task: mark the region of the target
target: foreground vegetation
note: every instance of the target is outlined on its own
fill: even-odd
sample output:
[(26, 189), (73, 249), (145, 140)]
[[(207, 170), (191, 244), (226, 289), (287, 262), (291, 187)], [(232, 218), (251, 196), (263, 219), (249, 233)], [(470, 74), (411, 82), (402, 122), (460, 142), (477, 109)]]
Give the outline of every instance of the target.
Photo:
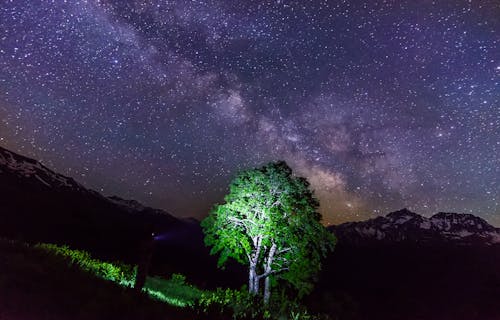
[(314, 319), (299, 304), (289, 302), (272, 305), (265, 309), (246, 290), (218, 289), (214, 291), (203, 290), (187, 283), (185, 277), (179, 274), (172, 275), (169, 279), (160, 277), (148, 277), (142, 293), (138, 295), (132, 288), (135, 277), (136, 268), (119, 262), (108, 262), (95, 259), (87, 252), (50, 244), (29, 245), (9, 240), (0, 240), (0, 319), (109, 319), (113, 318), (132, 319), (270, 319), (279, 317), (285, 319)]
[[(62, 258), (70, 264), (78, 267), (82, 270), (92, 274), (105, 280), (112, 281), (121, 286), (129, 288), (133, 287), (136, 274), (138, 268), (118, 262), (111, 263), (93, 259), (90, 254), (84, 251), (71, 249), (66, 246), (59, 246), (51, 244), (38, 244), (34, 248), (43, 250), (49, 253), (54, 254)], [(173, 274), (170, 280), (158, 277), (148, 277), (142, 291), (152, 298), (165, 302), (173, 306), (181, 307), (194, 306), (197, 301), (201, 298), (202, 290), (185, 283), (185, 277), (178, 274)]]
[[(197, 315), (195, 311), (188, 308), (181, 309), (151, 298), (144, 294), (137, 294), (130, 288), (105, 279), (102, 275), (106, 274), (110, 280), (115, 276), (118, 281), (127, 277), (126, 273), (122, 276), (122, 267), (93, 259), (86, 253), (48, 245), (32, 246), (17, 242), (5, 240), (0, 240), (0, 319), (144, 319), (196, 319)], [(99, 268), (100, 276), (96, 276), (94, 267)]]

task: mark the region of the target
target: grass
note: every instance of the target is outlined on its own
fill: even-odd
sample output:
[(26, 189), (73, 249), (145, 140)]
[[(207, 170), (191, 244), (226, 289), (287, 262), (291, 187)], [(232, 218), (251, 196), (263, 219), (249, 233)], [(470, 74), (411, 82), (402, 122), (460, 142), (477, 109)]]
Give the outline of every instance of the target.
[(147, 292), (150, 296), (174, 306), (183, 307), (194, 307), (198, 302), (202, 296), (203, 293), (206, 292), (186, 283), (184, 275), (174, 274), (170, 280), (166, 280), (158, 277), (148, 277), (145, 284), (143, 291)]
[(34, 246), (34, 248), (60, 257), (71, 266), (76, 266), (85, 271), (93, 274), (96, 276), (106, 280), (115, 282), (123, 286), (132, 287), (136, 271), (134, 267), (118, 262), (107, 262), (92, 258), (88, 252), (79, 250), (71, 249), (67, 246), (60, 246), (52, 244), (42, 243)]
[[(0, 239), (0, 319), (42, 319), (77, 319), (200, 319), (198, 312), (192, 308), (188, 308), (196, 298), (195, 294), (200, 291), (184, 282), (180, 284), (179, 277), (173, 279), (149, 278), (145, 291), (140, 295), (130, 288), (132, 283), (134, 268), (115, 262), (107, 262), (93, 259), (88, 253), (63, 247), (46, 244), (31, 246), (19, 242)], [(207, 315), (200, 318), (219, 318)]]
[[(0, 319), (52, 319), (56, 320), (63, 319), (197, 319), (269, 319), (273, 318), (292, 319), (316, 319), (302, 310), (296, 314), (292, 312), (283, 317), (271, 314), (269, 310), (263, 309), (257, 297), (250, 296), (246, 290), (218, 289), (214, 291), (202, 290), (188, 283), (183, 275), (175, 274), (168, 279), (161, 277), (147, 277), (143, 290), (140, 294), (132, 290), (137, 268), (118, 262), (102, 261), (94, 258), (87, 252), (53, 244), (39, 244), (32, 246), (19, 242), (0, 239)], [(291, 307), (290, 311), (299, 309)]]
[[(37, 244), (35, 248), (58, 256), (64, 259), (70, 266), (77, 266), (81, 269), (105, 280), (114, 282), (119, 285), (125, 287), (133, 287), (137, 268), (124, 264), (120, 262), (107, 262), (92, 258), (90, 254), (84, 251), (71, 249), (66, 246), (59, 246), (52, 244)], [(147, 294), (152, 298), (166, 303), (176, 307), (193, 307), (202, 296), (203, 291), (187, 283), (185, 277), (179, 274), (173, 274), (171, 279), (167, 279), (159, 277), (147, 277), (146, 282), (142, 291)]]

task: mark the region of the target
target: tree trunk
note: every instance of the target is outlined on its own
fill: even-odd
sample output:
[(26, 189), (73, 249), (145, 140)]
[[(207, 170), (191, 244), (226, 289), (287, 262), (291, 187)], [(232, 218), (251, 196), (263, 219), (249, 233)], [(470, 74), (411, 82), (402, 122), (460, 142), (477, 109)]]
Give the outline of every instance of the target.
[(254, 294), (257, 295), (259, 294), (260, 288), (260, 278), (256, 275), (255, 274), (254, 281)]
[(270, 249), (266, 263), (264, 272), (265, 276), (264, 299), (264, 303), (268, 305), (270, 298), (270, 289), (271, 291), (270, 284), (270, 280), (269, 278), (271, 274), (272, 270), (272, 265), (274, 257), (277, 247), (275, 243), (273, 243)]
[(261, 241), (262, 241), (261, 237), (257, 237), (253, 239), (253, 242), (255, 246), (255, 250), (254, 251), (249, 258), (250, 258), (249, 265), (249, 293), (256, 295), (259, 293), (259, 279), (256, 272), (257, 272), (257, 266), (261, 248)]
[(250, 262), (249, 271), (249, 278), (248, 289), (249, 293), (254, 294), (255, 294), (254, 289), (254, 280), (256, 275), (255, 274), (255, 264), (254, 266), (252, 261)]
[(267, 276), (265, 279), (264, 297), (264, 303), (267, 304), (269, 303), (271, 293), (270, 282), (270, 276)]

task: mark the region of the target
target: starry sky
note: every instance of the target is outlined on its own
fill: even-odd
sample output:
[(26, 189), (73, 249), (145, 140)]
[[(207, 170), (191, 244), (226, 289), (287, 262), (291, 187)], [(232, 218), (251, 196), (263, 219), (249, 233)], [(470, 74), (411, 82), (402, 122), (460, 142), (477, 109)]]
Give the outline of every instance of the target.
[(197, 1), (137, 0), (73, 0), (33, 1), (0, 0), (0, 145), (39, 160), (51, 168), (105, 194), (135, 199), (181, 217), (204, 217), (213, 204), (221, 201), (231, 179), (240, 170), (257, 166), (273, 160), (286, 160), (298, 175), (307, 177), (320, 201), (325, 224), (365, 219), (406, 207), (426, 216), (439, 211), (474, 213), (500, 226), (500, 5), (497, 0), (372, 0), (368, 1), (216, 0)]

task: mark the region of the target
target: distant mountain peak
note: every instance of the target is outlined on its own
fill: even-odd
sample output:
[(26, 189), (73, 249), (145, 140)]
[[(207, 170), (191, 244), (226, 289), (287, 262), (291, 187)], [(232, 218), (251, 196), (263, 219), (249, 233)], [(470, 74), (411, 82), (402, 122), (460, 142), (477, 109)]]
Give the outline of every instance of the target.
[(405, 223), (413, 219), (421, 217), (421, 216), (411, 211), (406, 208), (403, 208), (403, 209), (396, 211), (390, 213), (386, 215), (386, 219), (387, 218), (396, 223), (399, 224)]
[(84, 190), (85, 188), (73, 179), (57, 173), (49, 169), (40, 162), (36, 160), (15, 153), (4, 148), (0, 147), (0, 173), (16, 176), (20, 178), (30, 179), (33, 184), (38, 184), (42, 187), (51, 188), (72, 188)]
[(430, 220), (432, 224), (443, 230), (448, 231), (460, 231), (460, 230), (472, 232), (495, 232), (497, 229), (489, 224), (483, 219), (479, 217), (475, 216), (471, 214), (462, 214), (446, 212), (439, 212), (431, 217)]
[(143, 205), (139, 202), (135, 200), (129, 200), (123, 199), (117, 196), (106, 197), (95, 191), (85, 187), (71, 178), (55, 172), (48, 168), (38, 161), (18, 154), (0, 146), (0, 178), (6, 183), (8, 178), (17, 183), (22, 183), (24, 186), (29, 185), (37, 190), (45, 190), (71, 192), (90, 195), (110, 203), (129, 213), (144, 213), (165, 215), (170, 216), (172, 220), (176, 219), (164, 210), (151, 208)]
[(463, 244), (483, 244), (488, 245), (500, 243), (500, 229), (495, 228), (482, 219), (471, 214), (440, 212), (429, 218), (420, 215), (405, 208), (400, 210), (392, 212), (386, 215), (360, 222), (351, 222), (331, 227), (333, 231), (341, 241), (359, 244), (368, 243), (372, 241), (381, 242), (400, 242), (404, 241), (425, 242), (451, 242)]

